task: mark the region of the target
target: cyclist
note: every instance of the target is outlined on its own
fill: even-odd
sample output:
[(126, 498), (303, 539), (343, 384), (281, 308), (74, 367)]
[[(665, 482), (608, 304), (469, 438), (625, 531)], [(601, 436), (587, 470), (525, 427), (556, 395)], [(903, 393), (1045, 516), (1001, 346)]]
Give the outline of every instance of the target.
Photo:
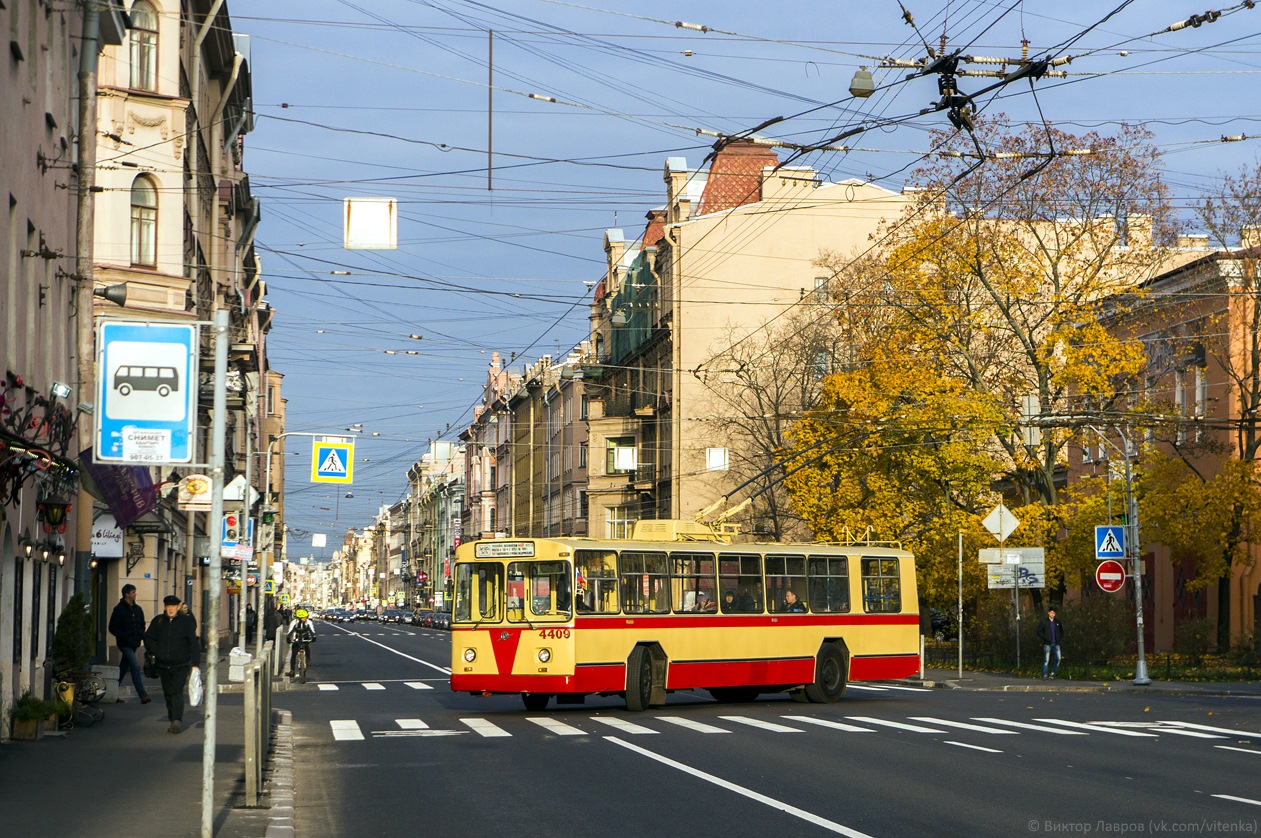
[(306, 645), (307, 661), (309, 667), (311, 663), (311, 645), (316, 639), (316, 634), (312, 623), (309, 619), (309, 612), (303, 608), (298, 608), (294, 613), (294, 618), (286, 630), (286, 634), (289, 638), (291, 652), (289, 670), (286, 674), (292, 677), (300, 642)]

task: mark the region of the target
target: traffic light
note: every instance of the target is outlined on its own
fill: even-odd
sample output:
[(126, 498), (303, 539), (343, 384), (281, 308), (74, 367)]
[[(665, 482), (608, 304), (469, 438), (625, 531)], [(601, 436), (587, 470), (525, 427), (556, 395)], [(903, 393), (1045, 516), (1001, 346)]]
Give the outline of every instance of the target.
[(236, 514), (224, 514), (223, 525), (223, 536), (225, 541), (230, 542), (240, 542), (240, 535), (239, 516)]
[(262, 518), (263, 523), (267, 525), (274, 524), (275, 518), (275, 511), (264, 511)]

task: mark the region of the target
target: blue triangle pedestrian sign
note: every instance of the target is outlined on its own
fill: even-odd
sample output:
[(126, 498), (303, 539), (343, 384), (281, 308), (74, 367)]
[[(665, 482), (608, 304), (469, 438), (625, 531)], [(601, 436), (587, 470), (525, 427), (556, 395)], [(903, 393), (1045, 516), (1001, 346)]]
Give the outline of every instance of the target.
[(1125, 526), (1113, 525), (1095, 527), (1096, 558), (1099, 560), (1122, 559), (1126, 556), (1125, 543)]
[(311, 481), (317, 483), (351, 483), (353, 476), (354, 448), (353, 442), (336, 442), (316, 441), (313, 447), (312, 458)]

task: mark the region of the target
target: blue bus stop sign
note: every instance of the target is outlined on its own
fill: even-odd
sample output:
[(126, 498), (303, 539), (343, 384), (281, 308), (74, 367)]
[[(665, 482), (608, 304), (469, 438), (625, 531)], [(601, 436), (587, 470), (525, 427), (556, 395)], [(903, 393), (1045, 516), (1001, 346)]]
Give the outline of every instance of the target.
[(195, 451), (196, 403), (198, 387), (198, 327), (188, 324), (102, 320), (98, 322), (96, 376), (97, 380), (95, 462), (155, 465), (193, 462)]

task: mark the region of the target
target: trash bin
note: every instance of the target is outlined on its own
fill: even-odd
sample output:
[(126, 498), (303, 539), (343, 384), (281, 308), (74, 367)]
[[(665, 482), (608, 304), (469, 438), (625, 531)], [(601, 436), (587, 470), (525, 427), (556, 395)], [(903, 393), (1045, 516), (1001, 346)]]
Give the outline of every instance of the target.
[(229, 653), (229, 681), (234, 682), (244, 682), (244, 668), (252, 661), (252, 655), (241, 647), (233, 647)]

